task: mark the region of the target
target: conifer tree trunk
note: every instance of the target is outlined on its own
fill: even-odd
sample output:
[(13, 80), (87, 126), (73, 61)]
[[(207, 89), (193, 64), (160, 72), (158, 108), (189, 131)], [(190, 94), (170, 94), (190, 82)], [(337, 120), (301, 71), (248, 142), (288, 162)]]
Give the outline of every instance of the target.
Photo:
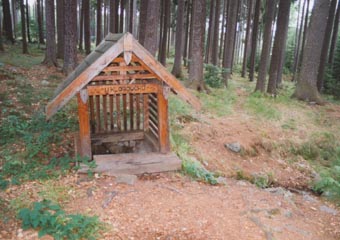
[(89, 54), (91, 51), (91, 38), (90, 17), (90, 0), (83, 0), (82, 4), (83, 8), (84, 20), (84, 40), (85, 50), (86, 54)]
[(118, 21), (116, 13), (116, 1), (111, 0), (110, 3), (110, 22), (109, 20), (110, 31), (111, 33), (115, 33), (117, 32), (116, 27), (116, 21)]
[(125, 0), (120, 0), (120, 13), (119, 28), (119, 32), (122, 33), (124, 32), (124, 10)]
[(37, 13), (38, 27), (39, 39), (39, 43), (41, 44), (45, 44), (44, 36), (43, 31), (43, 16), (42, 16), (43, 14), (41, 1), (43, 0), (37, 0)]
[(186, 13), (185, 30), (184, 45), (183, 54), (183, 58), (184, 66), (187, 66), (188, 64), (188, 60), (187, 62), (188, 56), (188, 49), (190, 35), (189, 37), (190, 30), (190, 26), (191, 18), (190, 19), (191, 13), (191, 4), (190, 0), (188, 0), (186, 3)]
[(57, 58), (63, 59), (64, 57), (64, 1), (66, 0), (57, 0), (57, 35), (58, 39), (57, 44)]
[(24, 0), (20, 0), (20, 4), (21, 20), (21, 26), (22, 40), (22, 44), (23, 54), (28, 54), (28, 47), (27, 40), (26, 29), (25, 12)]
[(340, 3), (338, 3), (338, 5), (335, 18), (334, 23), (332, 34), (331, 46), (330, 47), (328, 63), (332, 66), (334, 61), (335, 50), (338, 36), (339, 25), (340, 17)]
[(270, 67), (269, 80), (268, 85), (267, 92), (271, 94), (276, 94), (276, 88), (280, 82), (282, 71), (285, 53), (286, 43), (288, 32), (289, 19), (290, 11), (291, 1), (284, 0), (280, 0), (279, 5), (278, 17), (274, 42)]
[(215, 9), (216, 1), (211, 1), (210, 4), (209, 25), (208, 30), (206, 49), (205, 54), (205, 63), (210, 63), (211, 61), (212, 44), (212, 40), (214, 32), (214, 26), (215, 20), (214, 22), (215, 14)]
[(3, 52), (4, 50), (3, 39), (2, 28), (3, 30), (2, 25), (2, 14), (0, 10), (0, 52)]
[(65, 35), (64, 50), (64, 60), (63, 71), (66, 75), (73, 71), (77, 64), (77, 20), (76, 22), (77, 14), (77, 2), (75, 1), (65, 1), (64, 4), (64, 18), (65, 16), (64, 23)]
[(26, 20), (27, 32), (28, 42), (30, 43), (32, 42), (31, 38), (30, 29), (30, 24), (29, 9), (28, 0), (26, 0), (26, 6), (25, 4), (26, 10)]
[(298, 80), (296, 89), (293, 96), (298, 99), (311, 102), (315, 102), (321, 104), (324, 102), (318, 92), (317, 87), (317, 74), (320, 61), (321, 54), (323, 41), (324, 39), (327, 22), (327, 16), (329, 12), (330, 0), (315, 0), (313, 8), (309, 26), (306, 35), (306, 40), (304, 52), (302, 59), (301, 71)]
[(180, 78), (183, 76), (181, 64), (182, 65), (183, 43), (184, 22), (184, 11), (185, 9), (184, 0), (178, 0), (177, 14), (176, 29), (175, 53), (174, 66), (173, 64), (172, 74), (177, 77)]
[(255, 70), (255, 64), (257, 47), (258, 35), (259, 23), (259, 19), (261, 7), (261, 0), (256, 0), (255, 8), (255, 12), (253, 26), (252, 41), (251, 48), (250, 61), (249, 80), (252, 81), (254, 80)]
[(219, 54), (219, 58), (221, 59), (223, 58), (224, 42), (224, 38), (226, 27), (226, 18), (228, 6), (228, 0), (224, 0), (222, 16), (222, 26), (220, 38), (220, 43)]
[(11, 0), (12, 13), (11, 18), (12, 16), (12, 28), (14, 39), (15, 40), (17, 36), (16, 35), (16, 29), (18, 22), (17, 12), (17, 8), (19, 1), (17, 0)]
[(57, 66), (56, 50), (55, 29), (55, 17), (54, 4), (54, 0), (46, 0), (45, 11), (46, 17), (45, 15), (46, 23), (46, 45), (45, 58), (43, 62), (45, 64), (48, 66)]
[(203, 63), (204, 61), (203, 56), (204, 46), (205, 26), (206, 0), (194, 0), (192, 4), (193, 4), (192, 9), (193, 9), (192, 14), (193, 14), (192, 19), (192, 23), (193, 29), (192, 34), (192, 38), (190, 39), (192, 47), (192, 53), (190, 66), (189, 71), (189, 80), (191, 83), (191, 87), (199, 91), (205, 90), (203, 79)]
[(300, 72), (302, 61), (304, 53), (306, 40), (307, 30), (308, 26), (309, 12), (309, 8), (310, 0), (305, 0), (307, 1), (305, 13), (304, 28), (302, 38), (301, 48), (301, 52), (298, 64), (298, 68), (297, 72)]
[(324, 78), (327, 61), (329, 47), (330, 45), (331, 35), (333, 27), (334, 20), (337, 1), (338, 0), (331, 0), (331, 3), (329, 11), (326, 29), (321, 53), (320, 62), (318, 73), (317, 83), (318, 91), (321, 92), (323, 88), (324, 84)]
[(170, 17), (171, 1), (169, 1), (165, 0), (163, 4), (164, 4), (164, 12), (163, 25), (162, 29), (163, 31), (161, 41), (161, 48), (159, 51), (160, 58), (159, 59), (161, 63), (165, 66), (166, 64), (167, 43), (168, 37), (168, 33), (170, 22)]
[(248, 50), (250, 39), (251, 27), (251, 23), (253, 12), (253, 6), (254, 0), (248, 0), (248, 10), (247, 21), (246, 36), (244, 46), (245, 44), (244, 48), (243, 59), (241, 76), (244, 77), (246, 76), (247, 67), (248, 57)]
[(3, 20), (3, 26), (4, 36), (6, 39), (12, 43), (14, 43), (14, 39), (13, 30), (11, 13), (10, 9), (10, 5), (9, 0), (2, 0)]
[(235, 41), (235, 35), (237, 18), (238, 6), (238, 1), (236, 0), (230, 0), (229, 4), (230, 3), (227, 16), (227, 26), (225, 38), (225, 45), (223, 61), (223, 68), (227, 69), (227, 71), (224, 75), (224, 85), (227, 86), (231, 75), (233, 61), (233, 57)]
[(99, 44), (102, 40), (102, 0), (97, 0), (97, 20), (96, 37), (96, 45), (100, 45)]
[(80, 27), (79, 32), (79, 50), (82, 51), (83, 49), (84, 29), (84, 8), (82, 0), (80, 0), (79, 4), (80, 8), (79, 10), (80, 12), (79, 17), (80, 15), (79, 24)]
[[(144, 16), (142, 18), (142, 11), (141, 14), (141, 18), (140, 20), (141, 26), (139, 30), (139, 34), (141, 38), (141, 42), (146, 49), (154, 56), (155, 56), (158, 46), (157, 35), (158, 37), (158, 28), (160, 17), (160, 1), (158, 0), (143, 0), (142, 2), (147, 2), (145, 6), (141, 5), (143, 8), (146, 7), (146, 11)], [(142, 27), (142, 22), (143, 24), (144, 27)]]
[(220, 10), (221, 4), (220, 0), (216, 0), (215, 11), (214, 28), (214, 32), (212, 40), (212, 48), (211, 59), (211, 63), (216, 66), (218, 65), (219, 59), (219, 49), (218, 45), (219, 37), (219, 28)]
[(266, 16), (265, 21), (263, 40), (261, 57), (260, 59), (258, 76), (255, 91), (257, 91), (264, 92), (265, 90), (266, 79), (268, 67), (269, 57), (270, 59), (270, 53), (272, 41), (272, 34), (273, 22), (275, 18), (276, 6), (276, 0), (267, 1), (266, 11), (265, 16)]
[(303, 4), (302, 11), (301, 15), (300, 20), (299, 32), (297, 36), (297, 45), (295, 51), (294, 57), (293, 72), (293, 76), (292, 81), (294, 81), (296, 80), (296, 76), (298, 65), (300, 54), (301, 45), (302, 39), (301, 41), (303, 26), (304, 22), (304, 18), (305, 14), (304, 15), (305, 7), (307, 0), (303, 0)]

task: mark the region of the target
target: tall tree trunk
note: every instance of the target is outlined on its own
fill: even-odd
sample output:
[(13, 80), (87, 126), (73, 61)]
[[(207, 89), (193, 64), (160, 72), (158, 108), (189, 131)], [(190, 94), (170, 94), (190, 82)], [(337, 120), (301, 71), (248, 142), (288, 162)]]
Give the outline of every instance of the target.
[(255, 12), (253, 26), (252, 41), (251, 48), (250, 61), (249, 80), (252, 81), (254, 80), (255, 70), (255, 65), (257, 46), (258, 36), (259, 24), (259, 20), (261, 8), (261, 0), (256, 0), (255, 8)]
[(334, 61), (335, 50), (338, 36), (339, 25), (340, 17), (340, 3), (338, 3), (338, 5), (334, 22), (331, 44), (330, 48), (329, 55), (328, 63), (332, 66)]
[(334, 20), (337, 1), (338, 0), (331, 0), (331, 3), (329, 11), (326, 29), (322, 47), (321, 57), (320, 58), (320, 62), (317, 79), (317, 87), (319, 92), (321, 92), (323, 88), (324, 84), (324, 77), (326, 68), (328, 52), (330, 44), (331, 36)]
[(166, 1), (163, 2), (164, 6), (164, 14), (163, 25), (163, 29), (162, 27), (163, 32), (161, 40), (161, 49), (159, 50), (159, 54), (160, 58), (159, 59), (161, 63), (165, 66), (166, 64), (167, 43), (168, 37), (168, 33), (170, 22), (170, 17), (171, 1), (164, 0)]
[(289, 20), (291, 1), (284, 0), (280, 0), (279, 4), (279, 8), (278, 17), (275, 36), (270, 68), (269, 80), (268, 85), (267, 92), (271, 94), (276, 94), (276, 89), (281, 80), (280, 72), (282, 75), (282, 71), (284, 60), (286, 46), (286, 42), (288, 33)]
[(298, 68), (297, 72), (300, 72), (302, 61), (304, 53), (306, 40), (308, 24), (309, 12), (309, 8), (310, 0), (306, 0), (307, 2), (306, 11), (305, 9), (305, 14), (304, 27), (302, 41), (301, 52), (298, 64)]
[(28, 0), (26, 0), (26, 20), (27, 30), (28, 42), (30, 43), (32, 42), (31, 38), (30, 29), (30, 22), (29, 9)]
[(41, 44), (45, 44), (43, 29), (43, 17), (42, 6), (41, 2), (44, 0), (37, 0), (37, 13), (38, 27), (39, 39), (39, 43)]
[(214, 32), (214, 26), (215, 20), (214, 22), (215, 15), (215, 11), (216, 1), (211, 1), (210, 4), (209, 24), (208, 31), (206, 47), (205, 56), (205, 63), (210, 63), (211, 61), (212, 43), (213, 40), (212, 40)]
[(211, 59), (211, 63), (216, 66), (218, 65), (219, 60), (219, 56), (218, 52), (219, 48), (218, 46), (219, 36), (219, 30), (220, 10), (221, 4), (220, 0), (216, 0), (215, 11), (214, 28), (214, 32), (212, 40), (212, 48)]
[(96, 37), (96, 45), (99, 45), (102, 40), (102, 0), (97, 0), (97, 20)]
[(106, 36), (108, 32), (107, 21), (107, 0), (105, 0), (103, 1), (104, 5), (103, 7), (104, 11), (103, 9), (104, 15), (104, 36)]
[(134, 35), (133, 31), (133, 27), (135, 23), (135, 15), (136, 17), (135, 13), (136, 11), (135, 6), (135, 2), (136, 4), (135, 0), (130, 0), (129, 11), (129, 21), (128, 32), (132, 33)]
[(45, 12), (46, 16), (45, 15), (46, 23), (46, 45), (45, 58), (43, 62), (45, 64), (48, 66), (57, 66), (56, 49), (55, 28), (55, 17), (54, 0), (46, 0), (45, 8)]
[(184, 21), (184, 17), (185, 9), (184, 0), (178, 0), (177, 15), (176, 28), (176, 32), (175, 53), (175, 57), (172, 72), (173, 75), (179, 78), (181, 78), (183, 74), (181, 65), (182, 65), (183, 44)]
[(301, 70), (297, 84), (297, 86), (293, 96), (294, 97), (301, 100), (315, 102), (320, 104), (324, 102), (323, 101), (317, 89), (317, 74), (322, 50), (322, 46), (325, 34), (326, 27), (327, 23), (327, 18), (329, 11), (330, 4), (330, 0), (315, 0), (313, 8), (309, 26), (307, 32), (304, 54), (303, 55)]
[(192, 56), (189, 71), (189, 80), (191, 83), (191, 87), (199, 91), (203, 91), (205, 88), (203, 78), (203, 61), (204, 61), (203, 57), (204, 45), (205, 27), (206, 5), (206, 0), (193, 0), (193, 10), (192, 23), (193, 29), (192, 34), (192, 38), (190, 39), (192, 47)]
[(14, 39), (16, 39), (16, 30), (18, 21), (17, 12), (17, 8), (19, 1), (15, 0), (13, 0), (11, 1), (12, 13), (12, 28)]
[[(142, 8), (141, 12), (145, 6), (146, 8), (146, 12), (144, 12), (145, 16), (142, 16), (142, 11), (141, 13), (139, 34), (141, 42), (146, 49), (154, 56), (155, 56), (157, 50), (158, 44), (157, 45), (158, 28), (160, 17), (160, 1), (158, 0), (142, 0)], [(143, 28), (142, 26), (143, 23)]]
[(3, 40), (2, 29), (3, 29), (2, 26), (2, 14), (0, 10), (0, 52), (3, 52), (4, 50)]
[(79, 8), (80, 14), (80, 18), (79, 23), (80, 21), (79, 38), (79, 50), (82, 51), (83, 49), (84, 29), (84, 8), (83, 3), (84, 2), (80, 1), (80, 10)]
[(302, 0), (303, 2), (302, 12), (301, 15), (300, 19), (299, 32), (297, 36), (297, 45), (295, 51), (294, 57), (293, 72), (293, 76), (292, 81), (294, 81), (296, 80), (296, 76), (297, 70), (300, 54), (301, 45), (302, 39), (301, 41), (303, 27), (304, 21), (304, 16), (305, 7), (307, 0)]
[(189, 37), (190, 29), (190, 25), (191, 19), (190, 21), (191, 9), (191, 5), (190, 0), (186, 1), (186, 11), (185, 32), (184, 41), (183, 58), (184, 66), (187, 66), (188, 61), (188, 49), (189, 41), (190, 35)]
[(90, 20), (90, 0), (81, 0), (84, 2), (82, 2), (84, 18), (84, 40), (85, 50), (86, 54), (89, 54), (91, 51), (91, 41)]
[(117, 32), (116, 25), (116, 21), (118, 21), (118, 18), (116, 14), (116, 1), (111, 0), (110, 3), (110, 19), (109, 23), (110, 21), (109, 27), (110, 25), (110, 31), (111, 33), (115, 33)]
[(124, 32), (124, 10), (125, 0), (120, 0), (120, 13), (119, 28), (119, 32), (122, 33)]
[(263, 40), (261, 57), (260, 59), (258, 77), (255, 90), (256, 91), (264, 92), (265, 90), (266, 79), (270, 54), (271, 47), (272, 43), (272, 36), (273, 22), (275, 19), (276, 6), (277, 4), (276, 0), (271, 0), (267, 2), (265, 18), (265, 22)]
[(254, 7), (253, 6), (254, 0), (248, 0), (248, 10), (247, 21), (246, 36), (244, 46), (243, 60), (241, 76), (244, 77), (246, 76), (247, 67), (248, 59), (248, 49), (250, 40), (251, 26), (253, 11)]
[(228, 11), (227, 20), (227, 25), (225, 41), (225, 45), (223, 63), (223, 68), (227, 69), (226, 73), (224, 73), (224, 83), (226, 87), (228, 85), (228, 81), (230, 78), (232, 69), (233, 57), (235, 38), (236, 25), (237, 19), (238, 5), (238, 1), (236, 0), (230, 0), (229, 4), (230, 3)]
[(57, 35), (58, 39), (57, 44), (57, 58), (63, 59), (64, 57), (64, 1), (66, 0), (57, 0)]
[[(139, 41), (142, 45), (144, 45), (145, 37), (145, 31), (142, 31), (146, 28), (146, 23), (148, 8), (148, 1), (150, 0), (140, 0), (140, 8), (139, 31), (138, 37)], [(143, 30), (141, 30), (142, 28)]]
[(224, 42), (224, 37), (226, 29), (226, 18), (228, 6), (227, 1), (229, 0), (224, 0), (222, 16), (222, 27), (220, 37), (220, 41), (219, 58), (221, 59), (223, 58)]
[(20, 0), (20, 5), (21, 21), (21, 25), (22, 41), (23, 54), (28, 54), (28, 46), (27, 41), (26, 30), (25, 11), (24, 0)]
[(66, 75), (73, 71), (77, 64), (77, 19), (76, 21), (77, 15), (77, 2), (75, 1), (65, 1), (64, 4), (64, 15), (65, 19), (64, 23), (65, 35), (64, 33), (65, 40), (64, 45), (65, 43), (64, 50), (64, 60), (63, 71)]
[(13, 28), (12, 23), (12, 19), (11, 15), (10, 6), (9, 0), (2, 0), (3, 14), (3, 25), (4, 37), (12, 43), (14, 44)]

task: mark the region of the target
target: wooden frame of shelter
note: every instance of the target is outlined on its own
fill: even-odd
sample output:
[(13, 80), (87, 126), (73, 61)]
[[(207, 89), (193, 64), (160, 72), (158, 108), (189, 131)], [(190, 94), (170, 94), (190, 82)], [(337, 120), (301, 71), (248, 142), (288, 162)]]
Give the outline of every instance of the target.
[[(78, 100), (79, 134), (76, 138), (76, 151), (82, 156), (93, 158), (97, 163), (103, 160), (104, 162), (118, 160), (127, 162), (140, 161), (146, 164), (147, 168), (135, 167), (133, 173), (151, 172), (173, 170), (179, 167), (177, 159), (170, 167), (163, 167), (174, 158), (172, 154), (169, 158), (163, 157), (170, 152), (168, 117), (168, 93), (172, 91), (193, 106), (196, 110), (200, 110), (200, 103), (197, 98), (190, 94), (182, 84), (172, 75), (141, 45), (134, 38), (129, 32), (122, 34), (109, 34), (96, 48), (65, 80), (57, 89), (53, 98), (46, 107), (46, 118), (50, 118), (76, 95)], [(146, 139), (154, 146), (154, 153), (144, 154), (137, 153), (132, 154), (93, 155), (92, 145), (110, 142), (116, 143), (142, 140)], [(155, 168), (148, 166), (147, 162), (154, 163), (156, 159), (162, 159)], [(117, 167), (122, 171), (121, 166)]]

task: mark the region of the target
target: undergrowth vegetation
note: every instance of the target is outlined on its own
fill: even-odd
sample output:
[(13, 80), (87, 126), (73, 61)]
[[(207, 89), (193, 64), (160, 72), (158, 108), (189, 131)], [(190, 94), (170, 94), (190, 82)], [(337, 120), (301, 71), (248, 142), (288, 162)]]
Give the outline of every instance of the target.
[(32, 208), (24, 208), (19, 211), (18, 215), (18, 219), (22, 220), (22, 228), (25, 230), (32, 228), (38, 230), (38, 236), (41, 237), (47, 235), (51, 235), (55, 239), (67, 239), (71, 240), (86, 239), (95, 239), (99, 238), (99, 232), (104, 230), (104, 225), (99, 221), (97, 217), (93, 217), (76, 214), (66, 214), (59, 205), (47, 200), (45, 200), (38, 202), (34, 202)]
[(312, 189), (317, 193), (323, 195), (332, 199), (340, 199), (340, 142), (334, 134), (327, 132), (320, 132), (314, 134), (306, 141), (301, 144), (291, 146), (291, 152), (296, 155), (302, 156), (304, 159), (308, 160), (317, 171), (320, 175), (320, 179), (313, 183)]

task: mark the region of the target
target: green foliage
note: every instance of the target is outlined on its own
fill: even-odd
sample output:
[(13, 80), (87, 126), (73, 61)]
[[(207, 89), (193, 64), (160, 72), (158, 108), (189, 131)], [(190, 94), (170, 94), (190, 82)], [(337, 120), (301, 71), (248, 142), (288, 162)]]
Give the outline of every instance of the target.
[(205, 71), (204, 76), (204, 80), (207, 85), (213, 88), (221, 88), (223, 85), (223, 73), (226, 73), (227, 71), (227, 70), (211, 64), (206, 64), (204, 65)]
[(74, 128), (75, 124), (75, 119), (70, 117), (65, 112), (61, 112), (56, 115), (56, 117), (49, 121), (46, 121), (45, 116), (42, 112), (37, 112), (39, 113), (34, 114), (32, 118), (28, 119), (20, 114), (21, 113), (15, 115), (13, 114), (8, 115), (0, 126), (0, 134), (2, 137), (0, 140), (0, 146), (8, 143), (12, 143), (18, 140), (19, 138), (24, 140), (24, 142), (26, 149), (27, 157), (32, 158), (41, 153), (46, 155), (49, 153), (51, 144), (54, 143), (60, 143), (61, 139), (61, 135), (71, 128)]
[(274, 107), (275, 100), (265, 96), (259, 92), (255, 92), (248, 97), (245, 104), (245, 108), (251, 113), (259, 117), (261, 117), (270, 120), (279, 120), (281, 117), (281, 113)]
[(314, 191), (320, 194), (322, 194), (330, 198), (340, 199), (340, 143), (334, 134), (326, 132), (320, 132), (322, 133), (313, 134), (309, 140), (299, 145), (295, 146), (291, 146), (291, 151), (293, 154), (302, 156), (305, 159), (310, 161), (314, 166), (321, 174), (321, 179), (314, 183), (313, 188)]
[(22, 228), (26, 230), (31, 228), (39, 230), (38, 235), (40, 237), (47, 235), (51, 235), (55, 239), (66, 239), (70, 240), (85, 239), (97, 239), (99, 236), (99, 231), (103, 230), (103, 226), (97, 217), (91, 217), (78, 214), (67, 214), (62, 210), (60, 206), (51, 202), (52, 201), (44, 200), (40, 202), (34, 202), (32, 209), (28, 208), (21, 209), (19, 212), (18, 217), (22, 222)]
[(203, 111), (214, 114), (220, 117), (228, 115), (232, 113), (233, 111), (233, 104), (235, 103), (236, 99), (235, 92), (232, 86), (231, 86), (227, 89), (215, 89), (212, 93), (208, 94), (204, 93), (199, 93), (199, 97), (201, 101), (203, 104)]
[(194, 179), (202, 181), (213, 185), (217, 184), (217, 182), (216, 178), (213, 173), (212, 173), (203, 167), (197, 160), (192, 157), (189, 156), (189, 152), (191, 151), (191, 148), (187, 140), (177, 133), (172, 133), (170, 137), (170, 139), (173, 151), (175, 151), (182, 160), (182, 171), (186, 174), (190, 176)]
[(262, 188), (263, 189), (267, 188), (273, 184), (273, 175), (270, 173), (266, 174), (257, 174), (253, 176), (252, 180), (253, 184), (255, 184), (258, 188)]
[(213, 173), (212, 173), (206, 169), (197, 161), (193, 159), (188, 158), (184, 158), (182, 164), (182, 166), (183, 172), (187, 174), (195, 179), (201, 180), (208, 183), (213, 185), (217, 184), (217, 182), (216, 178)]
[(6, 189), (9, 185), (9, 183), (14, 184), (19, 184), (22, 182), (30, 180), (45, 180), (59, 177), (66, 174), (73, 169), (76, 170), (80, 167), (75, 164), (83, 164), (89, 167), (88, 173), (91, 177), (93, 174), (93, 170), (96, 166), (95, 162), (91, 161), (87, 158), (78, 157), (75, 159), (70, 158), (69, 156), (65, 156), (60, 158), (53, 158), (47, 163), (37, 159), (28, 159), (23, 160), (19, 158), (20, 157), (15, 155), (13, 156), (7, 156), (2, 167), (0, 171), (0, 183), (1, 189)]

